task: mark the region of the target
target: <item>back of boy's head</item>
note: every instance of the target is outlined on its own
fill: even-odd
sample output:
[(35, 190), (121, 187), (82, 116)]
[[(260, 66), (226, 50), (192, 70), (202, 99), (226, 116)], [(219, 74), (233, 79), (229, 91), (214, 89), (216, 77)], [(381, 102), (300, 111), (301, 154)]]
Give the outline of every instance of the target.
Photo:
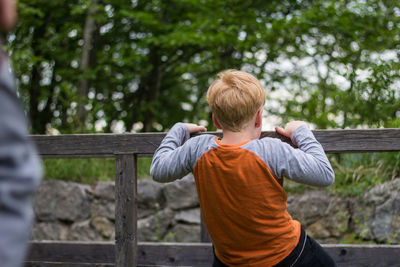
[(217, 78), (210, 86), (207, 93), (207, 100), (213, 113), (219, 124), (225, 129), (236, 132), (242, 130), (251, 119), (255, 116), (259, 109), (263, 107), (265, 103), (266, 94), (260, 82), (252, 75), (246, 72), (230, 69), (220, 72), (217, 76)]

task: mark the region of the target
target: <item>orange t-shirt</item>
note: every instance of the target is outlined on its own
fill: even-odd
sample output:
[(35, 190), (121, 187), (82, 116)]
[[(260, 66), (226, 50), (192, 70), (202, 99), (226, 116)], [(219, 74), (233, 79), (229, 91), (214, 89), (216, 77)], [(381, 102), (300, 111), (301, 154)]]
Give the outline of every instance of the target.
[(274, 176), (265, 162), (253, 152), (242, 148), (238, 145), (220, 145), (204, 153), (194, 167), (194, 173), (200, 205), (205, 223), (211, 239), (215, 247), (216, 256), (225, 264), (229, 266), (273, 266), (285, 258), (297, 245), (300, 235), (300, 223), (292, 219), (286, 209), (287, 196), (282, 186)]

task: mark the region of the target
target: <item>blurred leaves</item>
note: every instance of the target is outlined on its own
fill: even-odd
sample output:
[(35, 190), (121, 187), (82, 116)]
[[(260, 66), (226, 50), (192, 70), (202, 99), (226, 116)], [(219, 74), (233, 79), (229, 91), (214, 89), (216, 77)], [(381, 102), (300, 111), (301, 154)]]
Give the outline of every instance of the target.
[[(155, 131), (169, 129), (176, 121), (211, 122), (205, 96), (210, 80), (220, 71), (227, 68), (236, 68), (249, 71), (261, 79), (271, 96), (265, 108), (268, 115), (276, 115), (284, 120), (300, 119), (309, 121), (319, 128), (374, 127), (399, 127), (400, 93), (399, 85), (400, 29), (400, 3), (396, 1), (319, 0), (249, 1), (173, 0), (129, 1), (115, 0), (103, 1), (75, 0), (69, 1), (19, 0), (19, 22), (14, 32), (8, 35), (7, 45), (13, 61), (21, 95), (31, 116), (33, 133), (44, 133), (50, 125), (63, 133), (109, 131), (120, 121), (127, 132), (140, 123), (140, 131)], [(81, 69), (84, 30), (89, 8), (93, 8), (95, 21), (88, 68)], [(90, 84), (86, 99), (77, 98), (79, 82), (83, 79)], [(77, 106), (82, 100), (88, 113), (83, 123), (77, 115)], [(87, 125), (83, 130), (77, 126)]]

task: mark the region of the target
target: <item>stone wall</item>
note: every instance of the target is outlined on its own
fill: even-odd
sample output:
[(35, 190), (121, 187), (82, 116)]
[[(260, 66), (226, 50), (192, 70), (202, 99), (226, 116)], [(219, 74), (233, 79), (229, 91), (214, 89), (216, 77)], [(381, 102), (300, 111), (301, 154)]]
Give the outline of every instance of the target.
[[(355, 198), (342, 198), (334, 195), (330, 195), (325, 191), (312, 190), (299, 195), (288, 195), (288, 210), (293, 217), (299, 220), (306, 229), (309, 235), (323, 243), (338, 243), (356, 238), (381, 243), (400, 244), (400, 179), (396, 179), (390, 182), (377, 186), (362, 196)], [(32, 233), (32, 239), (41, 240), (52, 240), (113, 241), (115, 237), (114, 231), (115, 209), (114, 182), (100, 182), (92, 187), (85, 185), (54, 180), (45, 180), (42, 185), (36, 197), (35, 210), (37, 220)], [(172, 183), (161, 184), (148, 180), (138, 180), (138, 241), (200, 242), (200, 211), (193, 177), (189, 175), (183, 179)]]

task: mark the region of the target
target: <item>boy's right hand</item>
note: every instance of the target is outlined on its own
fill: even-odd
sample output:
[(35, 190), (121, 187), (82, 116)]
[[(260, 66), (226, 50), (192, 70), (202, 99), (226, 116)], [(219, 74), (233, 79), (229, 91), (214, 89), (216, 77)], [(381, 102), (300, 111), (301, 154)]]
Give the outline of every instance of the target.
[(280, 127), (276, 126), (275, 128), (276, 132), (282, 135), (290, 138), (293, 132), (298, 128), (305, 125), (306, 127), (307, 123), (303, 121), (293, 121), (288, 123), (287, 123), (284, 129)]
[(190, 133), (191, 134), (201, 132), (205, 132), (208, 130), (205, 127), (201, 126), (191, 123), (185, 123), (185, 125), (188, 129)]

